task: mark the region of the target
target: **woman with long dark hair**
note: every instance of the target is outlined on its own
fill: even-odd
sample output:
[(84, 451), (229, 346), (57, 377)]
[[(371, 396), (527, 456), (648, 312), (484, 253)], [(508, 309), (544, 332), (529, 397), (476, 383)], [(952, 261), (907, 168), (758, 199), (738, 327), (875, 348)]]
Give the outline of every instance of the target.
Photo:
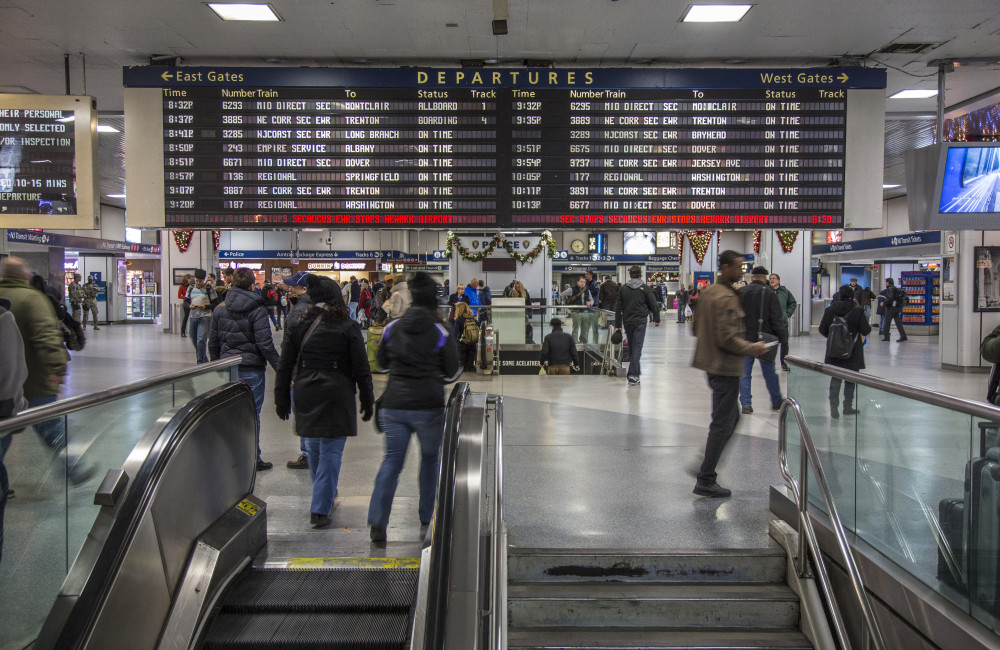
[(292, 403), (291, 385), (294, 380), (295, 433), (304, 439), (313, 489), (310, 510), (310, 523), (315, 529), (330, 525), (346, 438), (357, 435), (357, 404), (355, 393), (360, 393), (362, 420), (367, 421), (372, 417), (374, 406), (374, 391), (362, 333), (357, 323), (351, 320), (339, 287), (331, 279), (309, 275), (307, 293), (313, 304), (300, 321), (289, 331), (278, 368), (275, 389), (276, 412), (280, 419), (289, 419)]
[(380, 543), (386, 541), (388, 524), (393, 500), (411, 437), (416, 433), (421, 449), (418, 513), (421, 525), (427, 525), (433, 516), (436, 483), (443, 435), (445, 406), (444, 385), (455, 380), (461, 371), (455, 344), (437, 309), (437, 285), (428, 273), (417, 272), (408, 284), (412, 303), (402, 316), (386, 325), (377, 354), (379, 366), (389, 369), (388, 383), (381, 404), (378, 424), (385, 435), (385, 457), (377, 475), (368, 513), (371, 540)]

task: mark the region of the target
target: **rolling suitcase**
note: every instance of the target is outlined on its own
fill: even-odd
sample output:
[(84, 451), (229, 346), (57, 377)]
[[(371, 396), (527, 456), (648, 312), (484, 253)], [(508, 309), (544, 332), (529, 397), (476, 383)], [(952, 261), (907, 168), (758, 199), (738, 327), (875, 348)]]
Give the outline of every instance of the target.
[(965, 533), (965, 500), (961, 498), (944, 498), (939, 503), (939, 522), (943, 539), (944, 548), (938, 547), (937, 578), (943, 582), (963, 593), (967, 592), (967, 583), (965, 575), (965, 550), (966, 546)]
[(967, 466), (966, 485), (966, 507), (969, 522), (968, 569), (969, 597), (971, 602), (993, 616), (1000, 614), (1000, 594), (997, 589), (1000, 584), (1000, 448), (993, 447), (987, 450), (985, 457), (974, 458)]

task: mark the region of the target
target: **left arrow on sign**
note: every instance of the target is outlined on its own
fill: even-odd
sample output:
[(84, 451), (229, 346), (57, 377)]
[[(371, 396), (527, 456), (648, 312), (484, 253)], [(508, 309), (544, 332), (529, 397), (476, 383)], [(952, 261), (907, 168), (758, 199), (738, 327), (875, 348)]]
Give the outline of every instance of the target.
[(168, 72), (162, 72), (161, 77), (164, 81), (168, 81), (172, 80), (173, 76), (172, 73)]

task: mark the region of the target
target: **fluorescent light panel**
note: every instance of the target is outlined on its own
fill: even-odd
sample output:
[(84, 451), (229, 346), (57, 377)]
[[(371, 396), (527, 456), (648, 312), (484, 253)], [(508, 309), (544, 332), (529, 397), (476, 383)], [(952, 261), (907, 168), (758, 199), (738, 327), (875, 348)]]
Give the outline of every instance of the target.
[(269, 4), (238, 4), (216, 3), (207, 3), (210, 8), (222, 19), (228, 21), (279, 21), (281, 20)]
[(120, 130), (114, 127), (107, 125), (100, 125), (100, 123), (97, 127), (97, 132), (106, 133), (120, 133)]
[(938, 94), (938, 90), (924, 89), (909, 89), (900, 91), (889, 97), (891, 99), (925, 99), (934, 97)]
[(109, 194), (105, 196), (108, 198), (126, 198), (126, 194)]
[(719, 5), (700, 4), (690, 5), (686, 15), (682, 18), (682, 22), (736, 22), (740, 21), (753, 5), (747, 4)]
[(884, 190), (893, 189), (900, 187), (900, 185), (898, 184), (883, 184), (883, 188)]

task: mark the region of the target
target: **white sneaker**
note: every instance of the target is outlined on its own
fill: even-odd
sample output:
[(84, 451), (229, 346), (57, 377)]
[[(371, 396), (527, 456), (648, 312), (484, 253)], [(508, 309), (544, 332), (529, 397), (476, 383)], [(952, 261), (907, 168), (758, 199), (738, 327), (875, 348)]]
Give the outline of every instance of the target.
[(628, 378), (628, 386), (637, 386), (640, 384), (640, 380), (637, 378)]

